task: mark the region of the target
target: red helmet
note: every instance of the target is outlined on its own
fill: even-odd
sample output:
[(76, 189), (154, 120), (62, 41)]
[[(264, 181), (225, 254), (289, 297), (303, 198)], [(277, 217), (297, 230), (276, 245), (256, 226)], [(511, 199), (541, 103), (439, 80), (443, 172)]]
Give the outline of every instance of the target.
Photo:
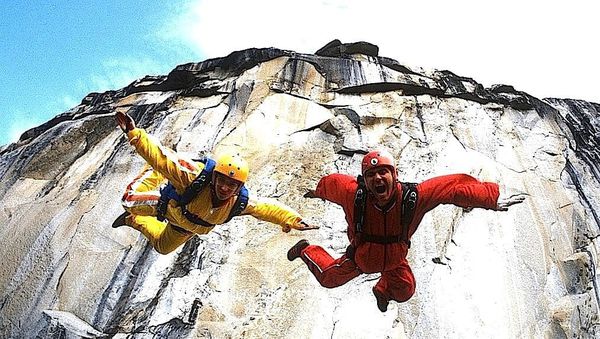
[(369, 170), (377, 167), (386, 166), (390, 168), (395, 179), (396, 176), (396, 170), (395, 163), (393, 157), (389, 152), (381, 150), (375, 150), (377, 151), (372, 151), (365, 155), (362, 161), (362, 174), (364, 175)]

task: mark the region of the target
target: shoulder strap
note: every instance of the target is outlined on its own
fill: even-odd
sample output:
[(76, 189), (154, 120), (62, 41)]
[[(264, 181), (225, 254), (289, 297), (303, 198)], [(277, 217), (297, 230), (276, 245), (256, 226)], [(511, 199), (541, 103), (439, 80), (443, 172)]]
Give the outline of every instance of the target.
[(158, 202), (156, 206), (156, 214), (157, 212), (156, 218), (160, 221), (164, 221), (166, 213), (168, 206), (168, 202), (172, 199), (178, 201), (181, 199), (181, 196), (177, 194), (175, 187), (171, 183), (167, 183), (167, 184), (160, 188), (160, 197)]
[(243, 185), (238, 194), (238, 196), (230, 212), (228, 217), (224, 223), (225, 223), (229, 222), (232, 218), (241, 214), (247, 206), (249, 198), (249, 196), (248, 189), (244, 186)]
[(354, 205), (354, 219), (355, 233), (359, 233), (363, 231), (364, 221), (364, 214), (366, 202), (367, 195), (366, 186), (362, 174), (357, 176), (358, 187), (355, 194)]
[(407, 183), (401, 182), (402, 190), (402, 205), (401, 212), (402, 214), (401, 218), (402, 228), (402, 238), (410, 247), (410, 243), (408, 239), (408, 233), (410, 224), (414, 216), (415, 211), (418, 198), (417, 183)]
[(203, 189), (211, 182), (212, 177), (212, 173), (214, 169), (216, 162), (209, 158), (205, 157), (205, 158), (198, 160), (206, 165), (201, 172), (192, 182), (185, 190), (181, 197), (179, 201), (179, 205), (186, 205), (190, 203), (199, 193)]

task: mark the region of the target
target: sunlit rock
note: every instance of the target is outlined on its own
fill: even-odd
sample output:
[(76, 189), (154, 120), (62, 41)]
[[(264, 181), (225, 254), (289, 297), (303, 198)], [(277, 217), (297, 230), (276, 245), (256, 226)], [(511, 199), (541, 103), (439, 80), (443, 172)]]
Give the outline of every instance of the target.
[[(571, 99), (538, 99), (504, 84), (486, 88), (472, 79), (447, 71), (421, 70), (378, 55), (378, 47), (368, 43), (344, 44), (335, 40), (313, 55), (271, 48), (242, 50), (223, 57), (179, 66), (167, 75), (145, 77), (122, 89), (86, 95), (80, 105), (23, 134), (19, 142), (0, 148), (0, 257), (0, 337), (94, 337), (143, 338), (147, 337), (346, 338), (382, 337), (401, 338), (592, 338), (600, 336), (598, 275), (600, 220), (600, 105)], [(528, 193), (527, 200), (504, 213), (442, 206), (427, 214), (412, 240), (409, 261), (417, 280), (417, 293), (407, 303), (391, 303), (387, 313), (379, 313), (370, 290), (378, 275), (364, 275), (337, 289), (322, 289), (300, 261), (287, 262), (286, 250), (304, 236), (339, 257), (348, 245), (343, 211), (331, 203), (301, 197), (321, 176), (335, 172), (359, 174), (361, 156), (375, 147), (388, 149), (396, 157), (400, 180), (418, 182), (437, 175), (466, 172), (482, 180), (498, 182), (504, 191)], [(279, 227), (247, 217), (236, 218), (207, 235), (197, 237), (166, 257), (155, 252), (138, 232), (125, 227), (111, 229), (110, 224), (122, 211), (119, 201), (125, 187), (143, 167), (143, 160), (135, 154), (112, 119), (115, 109), (124, 110), (164, 144), (192, 157), (225, 149), (238, 149), (251, 164), (250, 192), (288, 204), (321, 228), (317, 231), (281, 233)]]

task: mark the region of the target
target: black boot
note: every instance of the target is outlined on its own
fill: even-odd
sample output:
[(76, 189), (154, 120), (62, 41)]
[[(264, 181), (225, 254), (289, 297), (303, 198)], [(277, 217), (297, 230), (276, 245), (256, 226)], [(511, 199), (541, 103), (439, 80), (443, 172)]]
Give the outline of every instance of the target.
[(373, 287), (372, 291), (377, 301), (377, 305), (378, 309), (382, 312), (386, 312), (389, 302), (387, 298), (374, 287)]
[(302, 239), (292, 247), (288, 250), (287, 257), (289, 261), (292, 261), (301, 256), (301, 252), (309, 245), (309, 243), (306, 239)]
[(117, 217), (114, 221), (111, 226), (112, 228), (116, 228), (127, 225), (125, 221), (126, 217), (127, 217), (131, 214), (130, 213), (126, 211)]

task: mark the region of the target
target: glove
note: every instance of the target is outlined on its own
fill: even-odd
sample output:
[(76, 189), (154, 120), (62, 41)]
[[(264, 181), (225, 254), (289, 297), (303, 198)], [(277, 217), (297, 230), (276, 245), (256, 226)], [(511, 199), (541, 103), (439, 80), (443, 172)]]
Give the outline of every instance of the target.
[(501, 211), (507, 211), (509, 206), (510, 206), (521, 203), (524, 201), (527, 194), (525, 193), (516, 193), (518, 194), (513, 194), (509, 196), (503, 197), (501, 194), (498, 199), (497, 206), (496, 210)]
[(120, 112), (116, 112), (115, 117), (116, 120), (119, 126), (122, 130), (125, 134), (126, 133), (136, 128), (134, 120), (128, 115), (126, 113)]
[(301, 231), (312, 230), (321, 228), (319, 226), (307, 224), (307, 223), (303, 221), (299, 221), (291, 226), (286, 226), (282, 227), (282, 231), (286, 233), (290, 232), (291, 228)]

